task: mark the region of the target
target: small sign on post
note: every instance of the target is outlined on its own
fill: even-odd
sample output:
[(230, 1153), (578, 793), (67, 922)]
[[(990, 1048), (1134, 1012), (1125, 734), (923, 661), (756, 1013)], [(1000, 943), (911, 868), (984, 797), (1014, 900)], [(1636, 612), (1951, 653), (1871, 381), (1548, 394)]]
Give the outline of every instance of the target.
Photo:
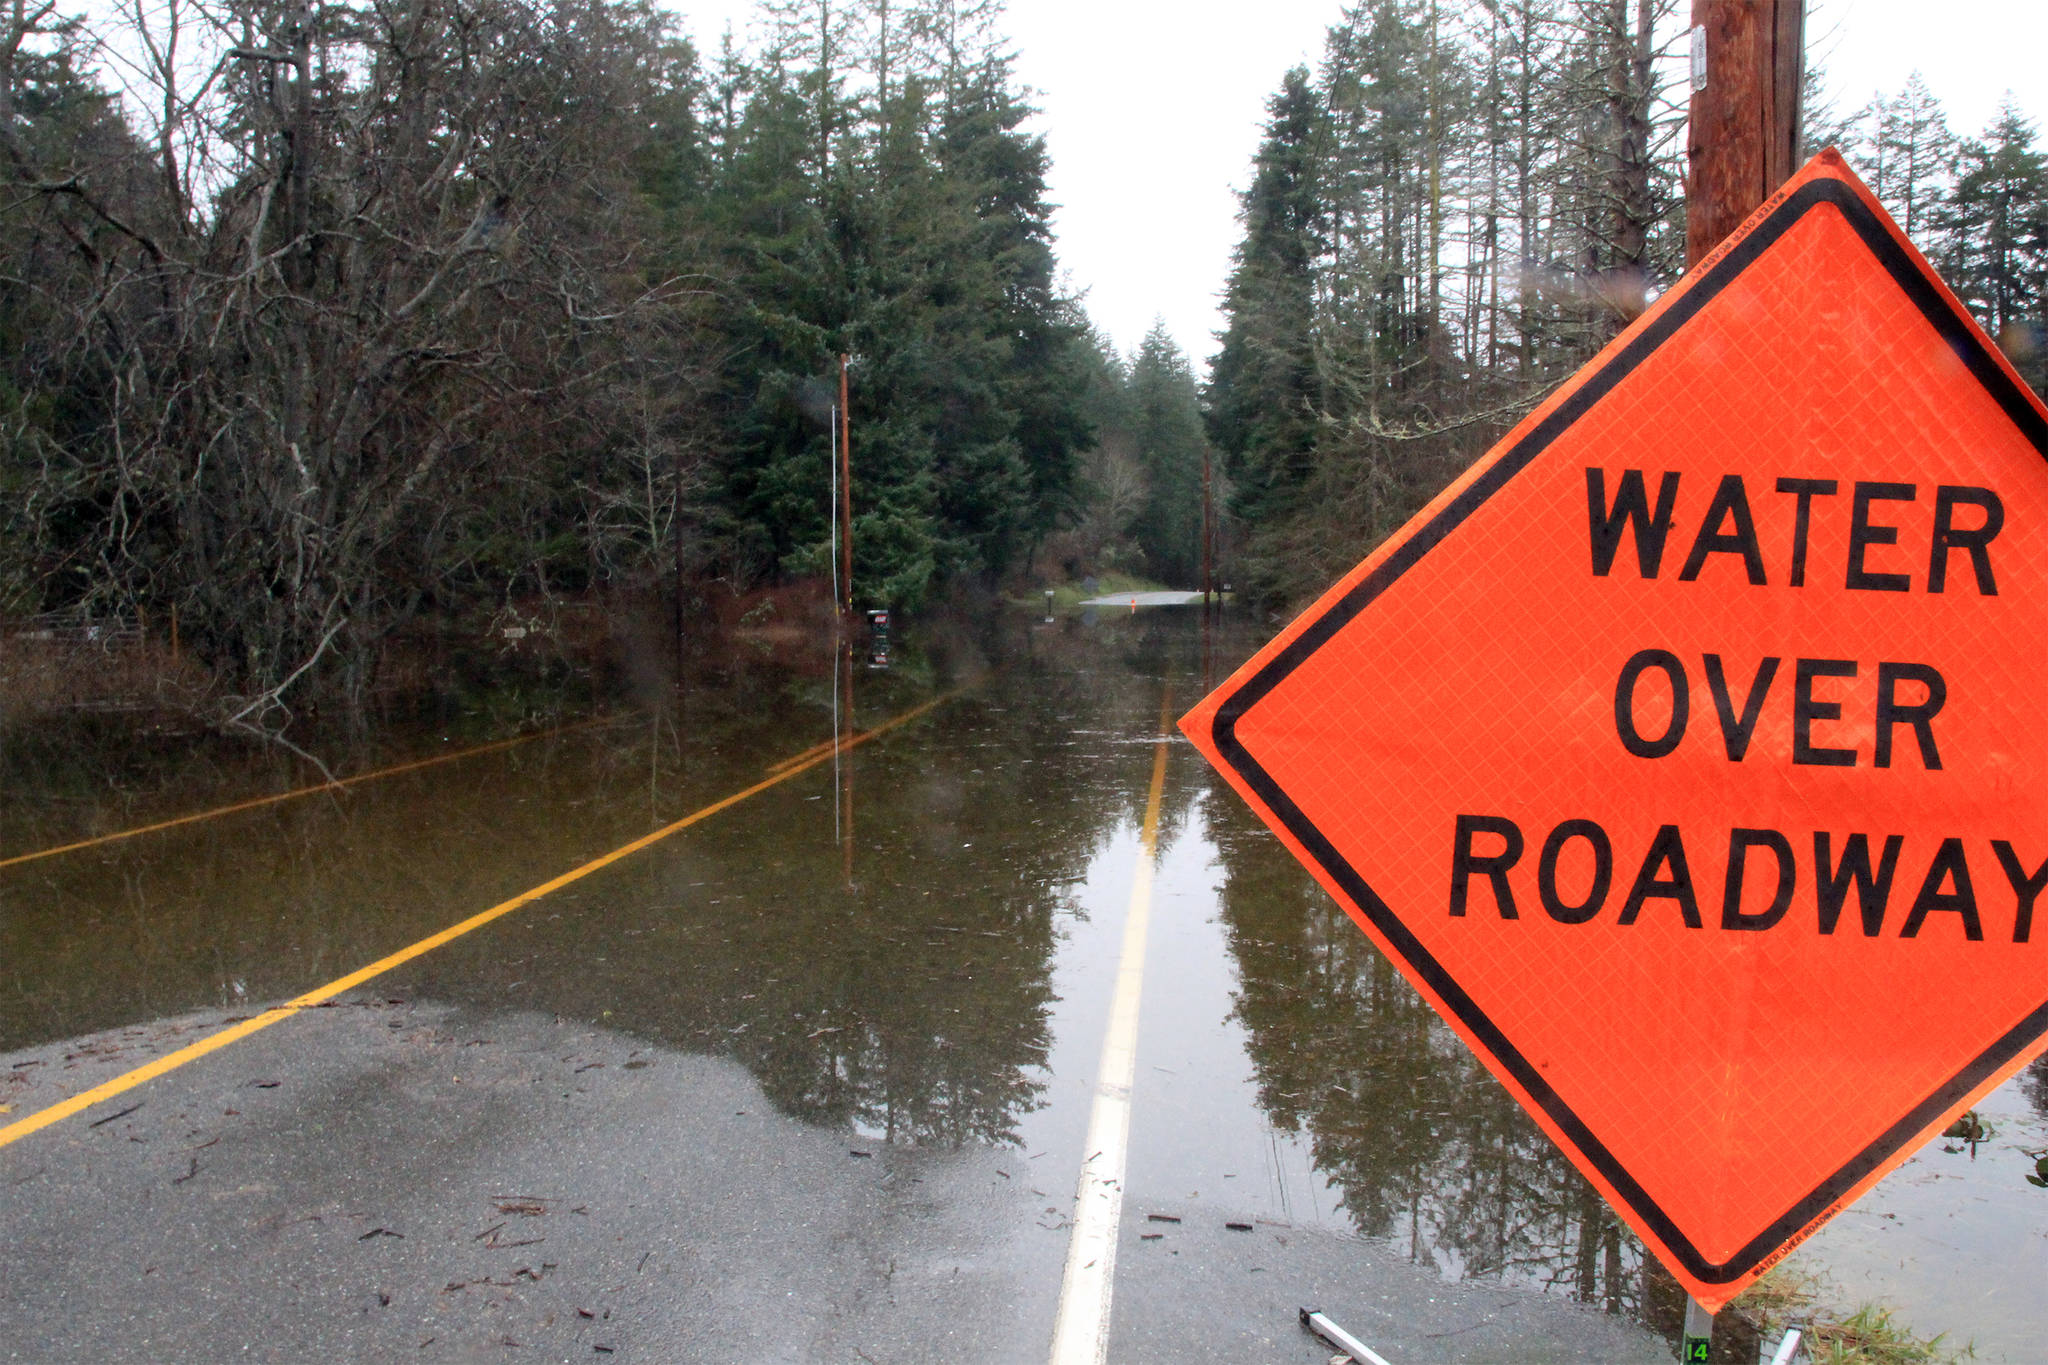
[(1569, 383), (1180, 722), (1184, 730), (1709, 1312), (1720, 1307), (2048, 1043), (2048, 830), (2048, 712), (2040, 698), (2048, 642), (2048, 412), (1836, 154), (1816, 158)]
[(891, 662), (890, 624), (892, 614), (886, 609), (870, 609), (865, 613), (869, 632), (869, 667), (873, 669), (887, 669)]

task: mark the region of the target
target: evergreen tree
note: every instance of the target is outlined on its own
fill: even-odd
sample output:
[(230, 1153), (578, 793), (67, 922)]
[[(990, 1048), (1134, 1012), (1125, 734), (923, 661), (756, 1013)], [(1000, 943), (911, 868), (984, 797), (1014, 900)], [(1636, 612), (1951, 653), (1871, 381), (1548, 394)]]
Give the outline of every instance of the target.
[(1916, 70), (1896, 97), (1876, 101), (1871, 111), (1872, 139), (1867, 154), (1872, 173), (1871, 188), (1910, 237), (1928, 228), (1938, 213), (1946, 179), (1955, 156), (1955, 144), (1940, 104)]
[[(750, 91), (716, 176), (710, 211), (738, 307), (724, 325), (729, 353), (720, 435), (722, 475), (709, 517), (719, 566), (746, 579), (826, 572), (830, 530), (827, 499), (835, 356), (852, 356), (855, 584), (861, 599), (912, 608), (942, 582), (962, 576), (996, 577), (1022, 561), (1072, 507), (1078, 452), (1088, 437), (1075, 397), (1076, 309), (1056, 292), (1043, 140), (1022, 130), (1030, 114), (1005, 61), (973, 46), (982, 15), (866, 0), (865, 5), (805, 3), (785, 6), (785, 52), (815, 61), (828, 34), (852, 57), (832, 82), (773, 60), (762, 70), (720, 76), (720, 88)], [(834, 160), (822, 165), (815, 154), (820, 91), (841, 91)], [(957, 60), (973, 48), (978, 65)]]
[(1326, 401), (1318, 389), (1314, 354), (1315, 272), (1327, 249), (1327, 219), (1318, 172), (1325, 124), (1305, 67), (1288, 71), (1281, 90), (1271, 101), (1265, 137), (1255, 159), (1252, 184), (1240, 197), (1240, 220), (1245, 226), (1223, 302), (1227, 322), (1205, 394), (1210, 430), (1236, 486), (1232, 512), (1253, 522), (1285, 514), (1306, 477), (1316, 442), (1316, 420)]
[(1430, 68), (1430, 56), (1415, 0), (1361, 0), (1330, 32), (1322, 85), (1331, 131), (1324, 180), (1328, 188), (1335, 268), (1329, 275), (1331, 320), (1324, 345), (1343, 348), (1334, 363), (1357, 369), (1364, 383), (1376, 389), (1396, 382), (1410, 370), (1422, 345), (1427, 311), (1421, 283), (1434, 275), (1434, 261), (1425, 262), (1420, 229), (1426, 185), (1419, 155), (1429, 141), (1431, 103), (1419, 75)]
[(1150, 574), (1169, 584), (1196, 587), (1202, 559), (1202, 474), (1208, 451), (1192, 369), (1161, 321), (1157, 321), (1144, 339), (1129, 372), (1128, 401), (1135, 454), (1145, 480), (1144, 499), (1132, 530)]
[(986, 300), (967, 304), (990, 348), (985, 354), (991, 399), (1021, 463), (1022, 484), (1015, 503), (994, 522), (979, 555), (979, 569), (991, 575), (1007, 567), (1020, 547), (1031, 552), (1072, 509), (1079, 450), (1091, 435), (1078, 403), (1077, 344), (1085, 329), (1076, 306), (1056, 291), (1051, 206), (1046, 199), (1048, 160), (1043, 137), (1020, 131), (1031, 111), (1015, 90), (1007, 61), (990, 58), (971, 71), (955, 68), (948, 79), (945, 117), (938, 138), (939, 166), (972, 207), (975, 226), (966, 253), (989, 263), (991, 289)]
[(1955, 185), (1937, 219), (1945, 246), (1942, 255), (1947, 281), (2039, 388), (2043, 380), (2042, 322), (2048, 299), (2048, 161), (2035, 145), (2036, 131), (2007, 97), (1983, 137), (1963, 143)]
[[(1840, 112), (1823, 66), (1809, 44), (1802, 71), (1800, 121), (1801, 159), (1808, 159), (1831, 146), (1850, 158), (1860, 158), (1862, 149), (1860, 127), (1866, 111), (1857, 111), (1845, 116)], [(1807, 33), (1814, 33), (1813, 15), (1809, 12)]]
[(704, 209), (728, 305), (718, 316), (719, 349), (731, 356), (714, 397), (717, 447), (705, 524), (712, 570), (748, 584), (781, 572), (804, 547), (812, 554), (805, 567), (822, 574), (828, 567), (831, 416), (837, 397), (834, 327), (845, 311), (845, 286), (827, 218), (819, 208), (810, 157), (813, 109), (799, 83), (774, 62), (751, 75), (752, 90)]
[(1079, 506), (1072, 529), (1056, 537), (1056, 562), (1071, 576), (1085, 576), (1105, 571), (1142, 568), (1142, 555), (1131, 535), (1146, 501), (1147, 481), (1138, 453), (1127, 366), (1107, 339), (1091, 330), (1070, 344), (1071, 366), (1078, 376), (1074, 389), (1082, 419), (1095, 439), (1083, 453), (1075, 493)]
[(853, 112), (845, 85), (861, 38), (861, 17), (852, 0), (757, 0), (758, 10), (769, 26), (769, 61), (793, 74), (809, 104), (809, 143), (807, 157), (815, 188), (822, 194), (834, 166), (836, 146), (853, 130)]

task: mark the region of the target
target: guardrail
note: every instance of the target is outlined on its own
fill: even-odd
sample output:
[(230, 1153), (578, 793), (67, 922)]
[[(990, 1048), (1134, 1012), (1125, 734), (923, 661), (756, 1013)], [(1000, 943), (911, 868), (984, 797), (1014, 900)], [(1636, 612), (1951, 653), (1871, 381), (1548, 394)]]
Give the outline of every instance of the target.
[(109, 650), (137, 646), (143, 641), (144, 634), (140, 621), (132, 617), (95, 617), (75, 612), (49, 613), (12, 622), (0, 623), (0, 637), (27, 642), (38, 642), (73, 646), (96, 645)]
[(165, 677), (163, 651), (152, 649), (140, 617), (93, 616), (73, 611), (0, 621), (0, 719), (10, 720), (42, 712), (74, 710), (129, 710), (146, 706), (159, 695)]

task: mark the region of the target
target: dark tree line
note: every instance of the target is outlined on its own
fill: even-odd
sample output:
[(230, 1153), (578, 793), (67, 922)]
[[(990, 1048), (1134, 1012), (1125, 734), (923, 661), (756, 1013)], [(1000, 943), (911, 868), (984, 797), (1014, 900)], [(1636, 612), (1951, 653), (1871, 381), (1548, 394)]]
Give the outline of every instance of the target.
[[(1205, 394), (1211, 433), (1232, 479), (1240, 584), (1268, 603), (1298, 602), (1330, 583), (1481, 453), (1548, 390), (1574, 371), (1683, 271), (1683, 92), (1665, 45), (1680, 32), (1672, 0), (1355, 0), (1330, 29), (1320, 65), (1289, 72), (1269, 103), (1265, 134), (1240, 203), (1243, 231), (1225, 298), (1225, 326)], [(2031, 125), (2009, 102), (1979, 138), (1952, 138), (1938, 102), (1920, 79), (1842, 119), (1824, 107), (1818, 70), (1809, 70), (1808, 150), (1836, 143), (2038, 388), (2048, 373), (2042, 324), (2048, 291), (2048, 174)]]
[(1357, 0), (1330, 29), (1321, 65), (1289, 72), (1275, 96), (1241, 209), (1244, 232), (1225, 296), (1225, 327), (1207, 390), (1211, 430), (1233, 480), (1242, 586), (1264, 601), (1298, 600), (1332, 581), (1643, 308), (1648, 291), (1683, 264), (1678, 128), (1684, 113), (1656, 80), (1657, 37), (1669, 29), (1670, 0)]
[(1110, 571), (1136, 574), (1186, 588), (1199, 586), (1204, 466), (1215, 462), (1202, 417), (1200, 390), (1192, 365), (1160, 321), (1155, 323), (1128, 360), (1098, 336), (1090, 349), (1080, 406), (1095, 439), (1083, 455), (1079, 476), (1077, 513), (1046, 545), (1046, 567), (1079, 578)]
[[(853, 373), (856, 580), (862, 599), (909, 609), (951, 585), (1036, 568), (1085, 574), (1115, 567), (1192, 587), (1200, 571), (1203, 474), (1232, 513), (1229, 575), (1258, 599), (1300, 599), (1336, 577), (1637, 313), (1681, 263), (1679, 103), (1659, 82), (1673, 0), (1361, 0), (1340, 12), (1319, 67), (1286, 74), (1242, 199), (1244, 234), (1225, 292), (1226, 325), (1205, 386), (1161, 329), (1117, 357), (1056, 287), (1045, 149), (1010, 67), (995, 0), (762, 0), (759, 42), (700, 55), (647, 0), (185, 0), (68, 18), (53, 1), (12, 0), (0, 32), (0, 616), (69, 610), (177, 621), (224, 687), (257, 697), (302, 673), (359, 688), (394, 631), (519, 600), (614, 587), (759, 586), (828, 572), (830, 420), (842, 354)], [(1919, 81), (1843, 120), (1810, 116), (1814, 139), (1838, 141), (2036, 382), (2048, 366), (2039, 325), (2048, 284), (2048, 174), (2031, 125), (2009, 105), (1979, 138), (1957, 140)]]
[(1954, 135), (1939, 101), (1916, 72), (1895, 96), (1875, 96), (1846, 120), (1823, 116), (1814, 135), (1838, 144), (1884, 204), (2038, 392), (2048, 385), (2048, 157), (2037, 144), (2037, 130), (2008, 94), (1982, 132), (1973, 138)]
[(763, 6), (763, 43), (703, 60), (645, 0), (177, 1), (86, 21), (16, 0), (0, 45), (0, 615), (70, 608), (182, 620), (184, 639), (230, 684), (256, 695), (300, 671), (359, 684), (388, 634), (426, 613), (457, 614), (520, 596), (684, 579), (746, 587), (826, 570), (830, 426), (839, 355), (852, 357), (857, 573), (864, 597), (909, 608), (953, 579), (992, 578), (1025, 562), (1076, 507), (1080, 455), (1090, 436), (1079, 399), (1095, 357), (1076, 306), (1055, 289), (1045, 159), (986, 0), (777, 0)]

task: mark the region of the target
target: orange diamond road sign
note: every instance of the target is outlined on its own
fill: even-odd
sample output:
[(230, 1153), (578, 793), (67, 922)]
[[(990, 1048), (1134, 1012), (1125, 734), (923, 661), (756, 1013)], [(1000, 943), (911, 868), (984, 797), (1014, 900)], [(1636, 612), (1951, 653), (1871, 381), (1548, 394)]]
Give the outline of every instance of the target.
[(1831, 151), (1813, 160), (1691, 275), (1187, 717), (1181, 727), (1704, 1305), (1717, 1308), (2042, 1048), (2048, 1033), (2048, 885), (2048, 610), (2048, 414), (1858, 180)]

